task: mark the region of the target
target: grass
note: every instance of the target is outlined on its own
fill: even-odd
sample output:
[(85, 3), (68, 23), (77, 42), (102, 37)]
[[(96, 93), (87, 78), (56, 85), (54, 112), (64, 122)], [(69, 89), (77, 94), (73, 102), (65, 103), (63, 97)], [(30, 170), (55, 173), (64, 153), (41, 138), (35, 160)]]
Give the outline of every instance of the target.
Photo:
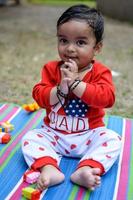
[(52, 6), (70, 6), (74, 4), (80, 4), (82, 3), (87, 5), (91, 7), (96, 7), (96, 1), (94, 0), (84, 0), (80, 1), (72, 0), (74, 1), (70, 0), (72, 1), (67, 0), (69, 1), (63, 0), (28, 0), (30, 3), (39, 4), (47, 5)]

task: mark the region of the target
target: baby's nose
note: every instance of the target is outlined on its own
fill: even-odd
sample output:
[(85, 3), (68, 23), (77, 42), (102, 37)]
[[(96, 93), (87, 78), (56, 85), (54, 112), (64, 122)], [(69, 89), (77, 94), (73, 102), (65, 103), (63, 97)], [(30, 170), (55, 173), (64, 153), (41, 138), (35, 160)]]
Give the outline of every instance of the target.
[(70, 52), (75, 52), (76, 48), (75, 50), (75, 45), (71, 43), (71, 45), (70, 43), (67, 47), (67, 51)]

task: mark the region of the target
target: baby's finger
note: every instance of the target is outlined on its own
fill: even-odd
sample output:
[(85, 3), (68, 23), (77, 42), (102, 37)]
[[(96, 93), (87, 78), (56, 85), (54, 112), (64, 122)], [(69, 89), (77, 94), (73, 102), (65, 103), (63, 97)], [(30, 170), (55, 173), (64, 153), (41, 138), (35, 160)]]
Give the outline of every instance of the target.
[(78, 68), (77, 64), (74, 60), (70, 59), (69, 60), (70, 64), (71, 62), (70, 69), (70, 70), (74, 72), (78, 72)]
[(37, 183), (37, 189), (42, 190), (43, 190), (44, 185), (42, 181), (40, 179)]
[(69, 77), (70, 71), (68, 69), (64, 68), (61, 69), (62, 77)]

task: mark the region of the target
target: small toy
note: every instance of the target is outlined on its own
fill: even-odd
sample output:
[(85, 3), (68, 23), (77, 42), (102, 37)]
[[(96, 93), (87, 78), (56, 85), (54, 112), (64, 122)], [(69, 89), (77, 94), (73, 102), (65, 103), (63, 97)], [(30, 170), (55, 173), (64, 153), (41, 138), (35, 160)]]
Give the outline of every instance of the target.
[(1, 132), (0, 133), (0, 143), (4, 144), (8, 143), (11, 139), (11, 137), (9, 133)]
[(0, 132), (12, 132), (10, 131), (14, 130), (14, 125), (7, 121), (3, 122), (5, 121), (1, 122), (0, 123)]
[(31, 184), (37, 182), (38, 177), (40, 176), (40, 172), (39, 171), (31, 170), (33, 169), (30, 170), (26, 172), (25, 173), (23, 177), (23, 180), (26, 182)]
[(21, 107), (24, 107), (22, 108), (29, 112), (33, 112), (39, 109), (40, 108), (38, 104), (36, 102), (29, 104), (25, 104)]
[(40, 199), (41, 191), (37, 189), (35, 189), (31, 187), (26, 187), (22, 189), (22, 195), (26, 198), (32, 200), (39, 200)]

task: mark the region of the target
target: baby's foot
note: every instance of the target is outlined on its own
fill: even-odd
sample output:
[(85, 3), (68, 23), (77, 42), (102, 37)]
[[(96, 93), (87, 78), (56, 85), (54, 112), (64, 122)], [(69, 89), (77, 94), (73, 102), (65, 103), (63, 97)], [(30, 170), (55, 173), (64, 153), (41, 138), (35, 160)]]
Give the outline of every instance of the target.
[(101, 184), (101, 178), (99, 174), (100, 174), (100, 169), (98, 168), (92, 168), (88, 166), (83, 166), (85, 167), (82, 167), (76, 170), (71, 176), (71, 181), (81, 186), (83, 186), (91, 190), (93, 190), (98, 186)]
[(59, 184), (59, 183), (63, 182), (64, 178), (65, 178), (63, 173), (61, 173), (58, 169), (51, 165), (46, 165), (48, 166), (44, 166), (41, 171), (41, 173), (37, 182), (37, 188), (42, 191), (46, 188), (53, 185)]

